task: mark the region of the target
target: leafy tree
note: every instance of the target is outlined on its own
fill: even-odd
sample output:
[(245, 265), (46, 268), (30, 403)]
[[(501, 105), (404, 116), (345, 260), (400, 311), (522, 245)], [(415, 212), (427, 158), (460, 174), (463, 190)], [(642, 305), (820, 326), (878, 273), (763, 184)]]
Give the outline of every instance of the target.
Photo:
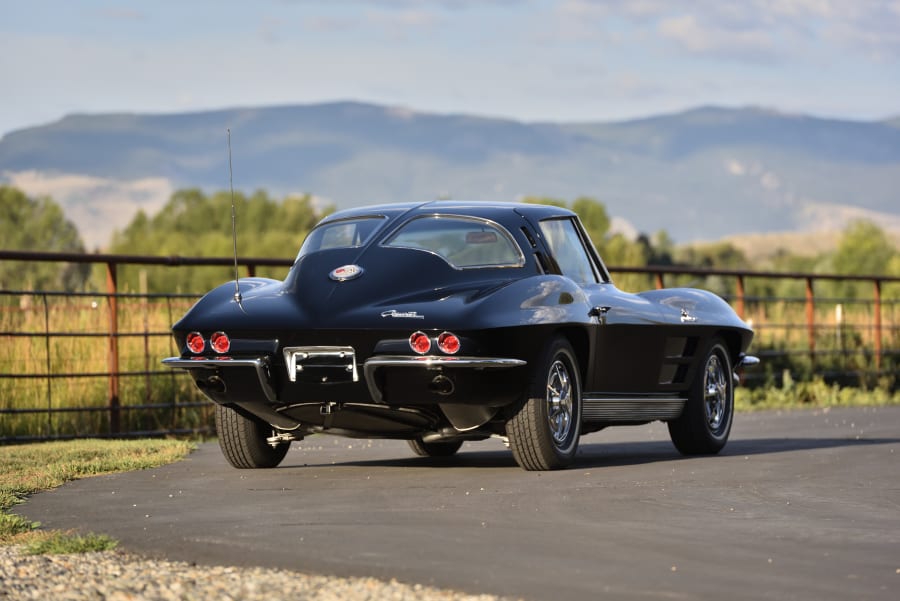
[(603, 245), (608, 237), (611, 224), (611, 219), (604, 204), (594, 199), (587, 197), (579, 197), (572, 203), (571, 208), (574, 212), (578, 214), (588, 234), (596, 244)]
[[(776, 297), (802, 299), (805, 294), (805, 282), (801, 280), (787, 279), (768, 279), (752, 278), (746, 282), (746, 291), (748, 295), (763, 298), (772, 298)], [(803, 272), (810, 273), (815, 271), (818, 257), (796, 255), (780, 247), (767, 264), (754, 266), (755, 269), (767, 270), (780, 273)]]
[(676, 254), (678, 263), (695, 267), (711, 269), (744, 269), (748, 267), (748, 262), (743, 252), (731, 243), (727, 242), (717, 242), (712, 244), (692, 245), (681, 248)]
[(645, 251), (648, 258), (647, 264), (657, 266), (669, 266), (674, 264), (675, 246), (674, 242), (665, 230), (659, 230), (651, 239), (644, 235), (639, 236), (638, 241), (645, 247)]
[(605, 261), (610, 262), (604, 253), (609, 236), (609, 231), (611, 220), (604, 204), (589, 197), (579, 197), (570, 206), (565, 200), (549, 197), (526, 197), (523, 202), (535, 204), (544, 204), (569, 209), (578, 214), (585, 229)]
[[(84, 253), (84, 245), (75, 225), (66, 218), (61, 207), (48, 197), (30, 198), (17, 188), (0, 185), (0, 244), (7, 250)], [(0, 263), (0, 289), (64, 290), (71, 291), (82, 289), (91, 270), (88, 264), (44, 262), (31, 262), (5, 261)]]
[(852, 275), (886, 275), (888, 266), (892, 258), (897, 254), (897, 250), (888, 239), (884, 231), (871, 222), (865, 221), (856, 221), (849, 225), (842, 237), (832, 260), (834, 271), (839, 274)]
[[(123, 231), (114, 234), (110, 252), (170, 256), (230, 256), (232, 252), (231, 213), (231, 196), (229, 192), (218, 192), (208, 196), (198, 189), (186, 189), (175, 192), (165, 207), (152, 218), (140, 211)], [(323, 215), (315, 209), (309, 196), (291, 196), (279, 201), (260, 190), (248, 197), (237, 191), (234, 196), (239, 255), (243, 257), (293, 258), (308, 232)], [(234, 278), (233, 268), (197, 267), (144, 267), (131, 266), (122, 268), (119, 278), (121, 289), (138, 289), (140, 271), (147, 271), (148, 291), (202, 292)], [(258, 275), (280, 278), (284, 276), (284, 268), (259, 269)]]
[[(891, 260), (888, 265), (887, 274), (894, 277), (900, 277), (900, 252), (898, 252)], [(885, 285), (883, 292), (886, 298), (896, 299), (900, 298), (900, 283), (893, 283)]]
[[(846, 228), (834, 253), (823, 260), (820, 264), (821, 271), (847, 275), (889, 275), (893, 259), (898, 255), (898, 251), (888, 238), (884, 231), (872, 222), (862, 220), (853, 222)], [(871, 285), (867, 283), (851, 282), (837, 282), (829, 286), (829, 293), (839, 298), (855, 299), (860, 298), (871, 298), (872, 292)]]

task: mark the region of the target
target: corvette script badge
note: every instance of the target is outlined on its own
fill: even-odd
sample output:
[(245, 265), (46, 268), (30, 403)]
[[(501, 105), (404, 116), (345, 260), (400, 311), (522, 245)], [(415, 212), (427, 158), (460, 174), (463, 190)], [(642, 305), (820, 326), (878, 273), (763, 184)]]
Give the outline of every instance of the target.
[(381, 317), (402, 318), (420, 319), (424, 319), (424, 315), (419, 315), (416, 311), (406, 312), (400, 312), (396, 310), (389, 310), (381, 313)]
[(362, 275), (364, 271), (362, 267), (352, 264), (348, 264), (337, 268), (330, 272), (329, 277), (335, 281), (342, 282), (354, 279)]

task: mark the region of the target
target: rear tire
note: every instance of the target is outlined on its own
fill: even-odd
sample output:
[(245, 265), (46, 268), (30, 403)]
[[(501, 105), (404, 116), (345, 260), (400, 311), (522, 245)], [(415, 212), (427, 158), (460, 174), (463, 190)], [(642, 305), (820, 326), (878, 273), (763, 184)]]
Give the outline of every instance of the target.
[(245, 417), (233, 409), (216, 404), (215, 409), (215, 421), (219, 445), (225, 457), (233, 467), (242, 469), (265, 468), (275, 468), (284, 458), (289, 449), (289, 443), (283, 443), (273, 448), (266, 440), (273, 432), (273, 427), (259, 419)]
[(581, 429), (581, 390), (578, 364), (571, 346), (565, 338), (560, 337), (553, 340), (538, 363), (524, 402), (515, 414), (506, 422), (506, 432), (510, 447), (517, 462), (523, 468), (530, 471), (554, 470), (566, 467), (571, 464), (576, 455)]
[(419, 456), (426, 457), (448, 457), (454, 455), (461, 447), (464, 441), (436, 442), (428, 443), (424, 442), (420, 439), (407, 440), (407, 442), (414, 453)]
[(700, 366), (700, 371), (694, 377), (682, 415), (678, 418), (667, 423), (672, 442), (681, 454), (688, 455), (716, 454), (724, 447), (728, 439), (733, 419), (734, 386), (732, 365), (728, 351), (721, 339), (716, 338), (712, 340)]

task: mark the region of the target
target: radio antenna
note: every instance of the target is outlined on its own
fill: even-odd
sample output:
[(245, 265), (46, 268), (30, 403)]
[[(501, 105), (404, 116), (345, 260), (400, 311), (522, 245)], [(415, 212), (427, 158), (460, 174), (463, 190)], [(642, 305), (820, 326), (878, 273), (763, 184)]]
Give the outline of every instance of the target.
[(236, 217), (233, 182), (232, 156), (231, 145), (231, 137), (230, 128), (227, 128), (228, 161), (229, 165), (229, 179), (231, 202), (231, 215), (235, 279), (235, 288), (234, 299), (243, 312), (244, 310), (242, 303), (242, 297), (239, 285), (239, 273), (237, 248)]

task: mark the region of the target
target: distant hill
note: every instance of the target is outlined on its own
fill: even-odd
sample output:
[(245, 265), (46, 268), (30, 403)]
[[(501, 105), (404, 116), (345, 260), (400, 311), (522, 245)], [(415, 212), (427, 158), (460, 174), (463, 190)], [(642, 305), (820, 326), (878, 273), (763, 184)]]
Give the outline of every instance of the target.
[[(752, 264), (764, 262), (774, 257), (781, 252), (786, 252), (792, 255), (812, 258), (822, 254), (836, 250), (841, 240), (842, 232), (836, 230), (830, 231), (820, 231), (778, 232), (738, 234), (722, 239), (740, 250)], [(893, 229), (887, 239), (900, 249), (900, 230)]]
[(247, 191), (263, 187), (275, 195), (308, 192), (340, 207), (391, 201), (424, 200), (442, 197), (508, 201), (526, 195), (572, 198), (588, 194), (606, 203), (611, 213), (647, 233), (665, 229), (680, 243), (743, 233), (839, 228), (851, 218), (866, 217), (900, 231), (900, 121), (856, 122), (786, 114), (756, 108), (732, 109), (709, 107), (632, 121), (599, 123), (530, 123), (472, 116), (434, 114), (354, 102), (238, 109), (167, 115), (115, 114), (71, 115), (53, 123), (12, 132), (0, 139), (0, 178), (35, 194), (51, 193), (75, 220), (90, 246), (104, 246), (113, 227), (123, 227), (139, 207), (153, 213), (176, 187), (223, 189), (229, 185), (225, 128), (231, 128), (235, 187)]

